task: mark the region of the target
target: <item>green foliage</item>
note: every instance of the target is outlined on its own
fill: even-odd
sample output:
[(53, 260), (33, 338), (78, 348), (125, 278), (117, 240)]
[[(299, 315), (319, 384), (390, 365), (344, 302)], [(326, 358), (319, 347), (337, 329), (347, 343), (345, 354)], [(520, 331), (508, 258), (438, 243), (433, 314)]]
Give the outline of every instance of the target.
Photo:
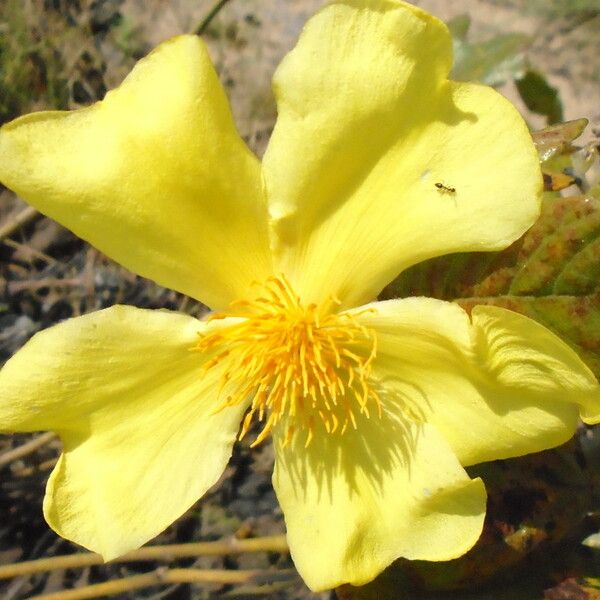
[[(118, 83), (129, 70), (135, 59), (141, 57), (148, 49), (137, 28), (119, 12), (117, 3), (92, 2), (80, 3), (66, 3), (57, 7), (53, 3), (0, 0), (0, 124), (22, 114), (36, 110), (76, 108), (102, 98), (108, 87)], [(104, 80), (108, 70), (112, 81)], [(110, 59), (110, 70), (106, 67)]]
[(121, 15), (116, 21), (110, 32), (113, 41), (116, 47), (127, 57), (138, 59), (145, 55), (149, 50), (148, 45), (144, 40), (141, 34), (140, 30), (132, 20)]
[[(562, 197), (553, 192), (545, 193), (540, 219), (523, 237), (506, 250), (498, 253), (462, 253), (433, 259), (410, 268), (384, 290), (381, 297), (386, 298), (420, 295), (455, 301), (468, 310), (478, 304), (492, 304), (514, 310), (537, 320), (557, 333), (575, 349), (595, 373), (600, 377), (600, 201), (596, 196), (600, 191), (598, 184), (580, 196)], [(570, 146), (566, 146), (567, 155), (552, 155), (547, 144), (539, 149), (555, 163), (571, 156)], [(580, 128), (571, 125), (571, 135), (576, 134)], [(582, 179), (585, 173), (575, 174)], [(572, 170), (570, 161), (565, 166)]]
[(453, 36), (455, 61), (451, 77), (456, 80), (469, 81), (478, 81), (493, 86), (500, 86), (508, 80), (521, 76), (526, 67), (523, 51), (531, 41), (529, 37), (521, 34), (501, 34), (483, 42), (471, 43), (466, 40), (470, 26), (470, 18), (466, 15), (461, 15), (449, 22), (448, 26)]
[[(581, 118), (575, 120), (548, 127), (542, 130), (533, 133), (533, 139), (539, 154), (540, 160), (546, 168), (550, 164), (549, 161), (556, 156), (560, 158), (564, 154), (570, 161), (575, 150), (572, 145), (572, 142), (581, 135), (590, 122), (585, 118)], [(577, 169), (581, 173), (590, 166), (582, 165)]]
[(64, 68), (61, 58), (45, 36), (41, 36), (29, 26), (26, 4), (17, 0), (7, 0), (0, 4), (0, 22), (4, 31), (11, 35), (0, 32), (0, 109), (0, 123), (13, 118), (43, 98), (46, 104), (54, 108), (66, 108), (68, 100), (67, 82), (62, 75)]
[(402, 274), (384, 293), (385, 297), (422, 295), (455, 300), (468, 310), (478, 304), (491, 304), (505, 307), (531, 317), (552, 329), (575, 348), (596, 374), (600, 376), (600, 201), (586, 196), (563, 198), (550, 193), (545, 195), (541, 218), (524, 237), (504, 252), (488, 254), (466, 253), (447, 256), (418, 265)]
[(581, 13), (600, 14), (600, 2), (597, 0), (523, 0), (522, 4), (524, 11), (535, 14), (541, 14), (548, 17), (555, 17), (575, 15)]
[(517, 88), (521, 97), (529, 110), (547, 117), (548, 122), (553, 124), (563, 120), (563, 112), (562, 103), (558, 94), (558, 90), (550, 85), (542, 74), (533, 70), (528, 70), (524, 75), (516, 80)]
[(471, 22), (468, 15), (460, 15), (449, 22), (448, 26), (453, 37), (454, 51), (454, 67), (451, 75), (452, 79), (463, 81), (477, 81), (497, 88), (511, 80), (515, 81), (519, 93), (528, 109), (547, 118), (548, 123), (557, 123), (563, 119), (562, 103), (557, 90), (550, 85), (542, 73), (533, 68), (526, 59), (524, 52), (533, 41), (529, 36), (515, 33), (501, 34), (480, 42), (469, 42), (468, 37)]

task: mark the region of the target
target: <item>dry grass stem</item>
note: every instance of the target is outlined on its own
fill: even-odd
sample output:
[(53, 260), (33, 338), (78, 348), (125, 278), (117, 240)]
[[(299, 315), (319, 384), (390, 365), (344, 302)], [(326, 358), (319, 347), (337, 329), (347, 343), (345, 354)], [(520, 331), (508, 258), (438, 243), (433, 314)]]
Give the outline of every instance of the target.
[(22, 253), (22, 255), (28, 258), (36, 258), (42, 260), (47, 263), (52, 265), (57, 264), (56, 260), (48, 255), (38, 250), (37, 250), (26, 244), (22, 244), (11, 239), (4, 239), (3, 243), (12, 248)]
[[(233, 538), (229, 540), (210, 542), (201, 542), (171, 545), (161, 545), (144, 547), (111, 561), (111, 563), (164, 560), (168, 561), (178, 558), (205, 555), (223, 555), (265, 551), (281, 553), (288, 553), (288, 547), (285, 535), (280, 535), (240, 540)], [(77, 553), (69, 555), (51, 557), (0, 566), (0, 580), (58, 569), (71, 569), (104, 564), (102, 557), (94, 553)]]
[(58, 457), (41, 462), (39, 465), (33, 466), (26, 466), (20, 469), (13, 469), (12, 474), (14, 478), (24, 478), (29, 477), (37, 473), (42, 473), (51, 469), (56, 465), (58, 461)]
[(14, 281), (8, 282), (8, 290), (10, 294), (16, 294), (25, 290), (34, 291), (47, 287), (60, 288), (66, 288), (79, 287), (84, 285), (83, 279), (79, 277), (74, 278), (67, 278), (63, 279), (57, 278), (49, 278), (20, 281)]
[(133, 590), (160, 585), (197, 583), (220, 584), (242, 584), (259, 581), (268, 581), (281, 578), (282, 576), (289, 577), (293, 571), (235, 570), (170, 569), (162, 568), (150, 573), (128, 577), (103, 583), (91, 585), (75, 589), (33, 596), (29, 600), (83, 600), (111, 596)]
[(16, 460), (24, 457), (34, 452), (41, 447), (54, 440), (57, 436), (52, 432), (47, 432), (36, 437), (24, 444), (18, 447), (8, 451), (0, 455), (0, 469), (7, 465)]
[(0, 241), (9, 236), (21, 227), (41, 215), (33, 206), (28, 206), (14, 217), (8, 220), (9, 221), (0, 227)]

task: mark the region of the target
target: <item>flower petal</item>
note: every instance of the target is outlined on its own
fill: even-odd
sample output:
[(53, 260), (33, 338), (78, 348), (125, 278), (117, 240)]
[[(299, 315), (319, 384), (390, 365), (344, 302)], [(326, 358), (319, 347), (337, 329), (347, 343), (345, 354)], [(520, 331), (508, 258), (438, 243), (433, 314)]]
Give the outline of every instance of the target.
[(540, 324), (517, 313), (491, 306), (476, 306), (472, 312), (472, 321), (458, 305), (426, 298), (411, 298), (371, 304), (356, 316), (362, 324), (377, 331), (378, 353), (373, 366), (373, 375), (388, 395), (402, 397), (407, 410), (434, 425), (449, 443), (463, 465), (517, 456), (550, 448), (565, 442), (572, 436), (577, 426), (580, 409), (587, 420), (597, 422), (600, 415), (600, 387), (592, 373), (572, 349)]
[(219, 479), (228, 461), (245, 406), (229, 408), (215, 414), (219, 374), (215, 370), (202, 371), (203, 356), (189, 350), (206, 324), (182, 314), (118, 306), (64, 322), (34, 336), (0, 371), (0, 422), (4, 431), (56, 430), (63, 442), (64, 452), (49, 481), (43, 508), (49, 525), (62, 536), (99, 553), (107, 560), (130, 551), (155, 536), (182, 514)]
[[(447, 28), (437, 19), (399, 0), (339, 0), (326, 7), (308, 22), (295, 49), (284, 60), (275, 74), (274, 86), (278, 104), (278, 120), (263, 163), (274, 233), (275, 271), (284, 271), (304, 300), (317, 302), (330, 294), (338, 295), (344, 307), (358, 306), (370, 300), (405, 267), (434, 256), (457, 251), (503, 249), (522, 234), (537, 218), (542, 184), (537, 155), (524, 122), (511, 104), (491, 88), (445, 80), (451, 65), (451, 39)], [(455, 189), (455, 193), (437, 188), (436, 182)]]
[(0, 181), (44, 213), (52, 217), (126, 267), (165, 286), (190, 295), (214, 307), (226, 307), (231, 300), (244, 296), (251, 281), (263, 280), (271, 274), (266, 212), (259, 163), (237, 134), (227, 102), (204, 45), (198, 37), (189, 35), (168, 40), (139, 62), (120, 87), (89, 108), (70, 112), (42, 112), (21, 117), (0, 129)]
[(390, 411), (380, 418), (359, 416), (356, 430), (348, 430), (343, 434), (317, 435), (306, 449), (303, 437), (297, 435), (286, 447), (275, 437), (276, 459), (273, 483), (285, 517), (288, 541), (295, 566), (306, 583), (314, 591), (328, 589), (344, 583), (361, 585), (371, 580), (398, 557), (429, 560), (448, 560), (462, 555), (476, 542), (482, 529), (486, 502), (485, 487), (480, 479), (470, 480), (447, 445), (430, 425), (411, 426)]

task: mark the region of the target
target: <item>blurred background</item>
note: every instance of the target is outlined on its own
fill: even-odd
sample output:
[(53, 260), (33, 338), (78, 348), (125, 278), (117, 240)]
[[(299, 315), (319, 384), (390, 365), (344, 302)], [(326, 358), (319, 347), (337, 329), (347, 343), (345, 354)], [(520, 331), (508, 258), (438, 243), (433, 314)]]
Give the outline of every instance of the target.
[[(183, 32), (200, 32), (206, 41), (217, 70), (229, 96), (240, 133), (259, 156), (264, 152), (277, 114), (269, 83), (276, 65), (295, 42), (305, 20), (324, 3), (320, 0), (33, 0), (0, 0), (0, 124), (27, 112), (49, 109), (74, 109), (101, 99), (107, 90), (117, 86), (139, 58), (161, 41)], [(596, 144), (600, 122), (600, 0), (422, 0), (415, 3), (448, 22), (455, 40), (455, 79), (477, 81), (496, 87), (514, 102), (534, 129), (586, 116), (590, 122), (577, 144)], [(129, 273), (0, 187), (0, 362), (4, 361), (36, 332), (59, 321), (117, 303), (203, 314), (205, 308), (188, 298)], [(236, 535), (239, 539), (284, 533), (283, 519), (271, 487), (272, 452), (267, 442), (251, 452), (241, 443), (219, 485), (156, 541), (162, 543), (217, 540)], [(55, 437), (1, 436), (0, 437), (0, 565), (75, 552), (76, 548), (55, 536), (43, 522), (41, 506), (45, 482), (61, 448)], [(162, 563), (134, 563), (59, 570), (0, 581), (0, 594), (7, 600), (21, 600), (147, 572)], [(102, 597), (188, 599), (215, 598), (335, 598), (334, 592), (312, 596), (293, 573), (279, 581), (238, 586), (171, 584)], [(239, 555), (189, 558), (172, 564), (209, 569), (292, 569), (288, 556), (274, 551)], [(578, 473), (577, 448), (571, 447), (564, 456), (546, 455), (538, 461), (549, 468), (554, 479)], [(568, 579), (567, 575), (522, 598), (578, 599), (599, 598), (580, 586), (547, 592)], [(393, 592), (375, 591), (363, 596), (340, 590), (340, 598), (394, 598)], [(460, 574), (479, 583), (481, 563)], [(456, 580), (446, 576), (440, 588), (456, 586)], [(535, 478), (531, 465), (523, 467), (527, 480)], [(564, 193), (579, 197), (582, 190), (571, 187)], [(560, 507), (562, 518), (568, 511), (563, 496)], [(468, 597), (461, 592), (449, 592), (452, 598)], [(591, 347), (596, 348), (600, 335), (598, 328)], [(526, 539), (520, 557), (529, 553)], [(515, 558), (501, 555), (508, 565)], [(527, 511), (516, 520), (527, 521)], [(577, 514), (589, 512), (587, 504)]]

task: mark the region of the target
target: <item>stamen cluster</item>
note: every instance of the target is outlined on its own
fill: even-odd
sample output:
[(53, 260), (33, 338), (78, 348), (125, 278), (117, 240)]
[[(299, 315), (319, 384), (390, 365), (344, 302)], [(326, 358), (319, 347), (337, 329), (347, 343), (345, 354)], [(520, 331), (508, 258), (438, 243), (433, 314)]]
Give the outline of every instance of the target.
[(322, 426), (327, 433), (344, 433), (349, 426), (357, 428), (357, 414), (370, 415), (369, 407), (375, 405), (380, 412), (379, 397), (370, 384), (371, 365), (376, 353), (376, 338), (374, 332), (360, 324), (353, 314), (333, 312), (339, 301), (333, 298), (325, 305), (303, 304), (284, 276), (269, 279), (256, 299), (232, 302), (232, 314), (211, 314), (209, 321), (233, 316), (241, 318), (234, 324), (203, 334), (194, 350), (215, 353), (203, 366), (207, 370), (226, 364), (221, 379), (220, 393), (225, 395), (219, 410), (250, 401), (250, 407), (242, 423), (239, 440), (247, 433), (255, 418), (264, 425), (252, 445), (258, 445), (280, 421), (285, 418), (285, 443), (289, 442), (296, 430), (306, 431), (306, 447), (311, 443), (316, 427)]

